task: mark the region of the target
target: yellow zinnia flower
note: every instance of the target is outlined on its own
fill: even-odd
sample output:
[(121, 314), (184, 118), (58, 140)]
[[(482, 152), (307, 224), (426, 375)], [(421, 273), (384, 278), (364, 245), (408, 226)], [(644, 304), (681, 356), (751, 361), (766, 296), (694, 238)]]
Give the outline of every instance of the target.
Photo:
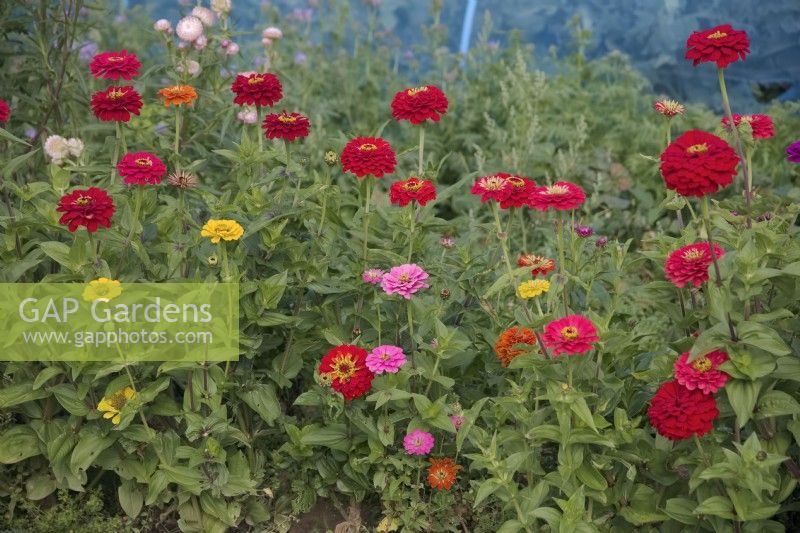
[(201, 236), (210, 238), (213, 243), (218, 243), (221, 239), (226, 241), (239, 240), (242, 236), (244, 232), (243, 228), (240, 224), (233, 220), (217, 220), (211, 219), (202, 227)]
[(93, 301), (97, 300), (108, 301), (120, 295), (122, 291), (121, 285), (119, 281), (102, 277), (88, 283), (82, 295), (83, 299), (87, 301)]
[(532, 280), (521, 283), (517, 288), (517, 294), (520, 298), (527, 299), (539, 296), (547, 292), (550, 287), (550, 282), (546, 280)]
[(132, 387), (126, 387), (115, 392), (108, 397), (102, 398), (97, 407), (97, 410), (103, 412), (103, 418), (107, 419), (111, 419), (112, 423), (116, 425), (120, 423), (121, 419), (121, 411), (130, 400), (136, 397), (136, 393)]

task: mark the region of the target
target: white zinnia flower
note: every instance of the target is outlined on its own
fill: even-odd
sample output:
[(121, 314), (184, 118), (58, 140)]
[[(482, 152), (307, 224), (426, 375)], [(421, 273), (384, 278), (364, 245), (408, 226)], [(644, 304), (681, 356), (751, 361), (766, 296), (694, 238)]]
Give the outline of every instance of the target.
[(181, 19), (176, 26), (176, 32), (179, 38), (185, 41), (193, 42), (194, 41), (203, 34), (203, 23), (199, 18), (190, 15)]
[(70, 138), (66, 140), (66, 144), (70, 154), (75, 157), (80, 157), (84, 149), (84, 143), (80, 139), (74, 138)]
[(44, 151), (54, 164), (61, 165), (64, 159), (68, 158), (70, 152), (67, 140), (59, 135), (49, 135), (45, 141), (44, 146)]
[(273, 40), (277, 40), (283, 38), (283, 33), (279, 28), (275, 27), (268, 27), (262, 31), (262, 37)]
[(258, 119), (257, 112), (254, 110), (244, 110), (237, 113), (237, 119), (246, 124), (252, 124), (256, 123)]

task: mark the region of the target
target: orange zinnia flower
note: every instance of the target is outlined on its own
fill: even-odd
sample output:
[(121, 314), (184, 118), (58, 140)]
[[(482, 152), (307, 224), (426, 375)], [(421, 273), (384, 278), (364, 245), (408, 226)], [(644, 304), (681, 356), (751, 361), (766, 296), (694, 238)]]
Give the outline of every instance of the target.
[(525, 344), (533, 346), (537, 343), (535, 334), (529, 328), (524, 328), (512, 327), (502, 333), (496, 342), (495, 349), (496, 355), (502, 367), (508, 367), (509, 363), (516, 357), (524, 353), (523, 349), (515, 349), (514, 346), (518, 344)]
[(197, 94), (194, 88), (188, 85), (175, 85), (177, 86), (166, 87), (158, 91), (159, 96), (164, 102), (165, 107), (169, 107), (171, 105), (179, 106), (186, 103), (191, 105), (197, 97)]
[(451, 458), (447, 457), (441, 459), (429, 458), (431, 465), (428, 470), (428, 480), (431, 487), (437, 489), (448, 490), (452, 487), (456, 480), (456, 474), (463, 467), (455, 464)]

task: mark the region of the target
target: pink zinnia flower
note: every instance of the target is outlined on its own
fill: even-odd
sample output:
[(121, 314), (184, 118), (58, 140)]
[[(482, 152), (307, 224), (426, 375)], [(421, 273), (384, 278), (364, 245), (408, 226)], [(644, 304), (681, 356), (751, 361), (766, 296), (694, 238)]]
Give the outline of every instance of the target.
[(456, 415), (452, 415), (449, 417), (456, 431), (458, 431), (462, 425), (464, 421), (464, 417), (462, 416)]
[[(774, 123), (771, 117), (767, 115), (761, 114), (743, 115), (733, 114), (733, 123), (738, 127), (743, 122), (750, 123), (753, 139), (767, 139), (773, 137), (775, 133)], [(721, 124), (727, 131), (731, 131), (728, 116), (721, 118)]]
[(688, 363), (689, 352), (684, 352), (674, 363), (676, 381), (689, 390), (699, 389), (705, 394), (711, 394), (716, 392), (725, 385), (729, 375), (723, 371), (718, 370), (718, 366), (729, 359), (726, 352), (716, 350), (711, 352)]
[(385, 273), (381, 269), (373, 268), (367, 270), (362, 273), (362, 279), (365, 283), (372, 284), (380, 284), (381, 280)]
[(386, 294), (399, 294), (405, 299), (410, 300), (411, 295), (422, 289), (429, 288), (429, 285), (425, 281), (429, 276), (422, 268), (415, 264), (404, 264), (393, 268), (383, 276), (380, 283)]
[[(665, 275), (676, 287), (681, 288), (690, 282), (697, 288), (709, 280), (708, 268), (712, 263), (711, 248), (708, 242), (698, 242), (680, 248), (670, 253), (665, 262)], [(714, 253), (717, 258), (723, 257), (725, 251), (714, 242)]]
[(585, 353), (592, 349), (592, 344), (599, 340), (595, 326), (587, 317), (580, 315), (570, 315), (552, 322), (545, 326), (543, 340), (547, 348), (551, 348), (553, 357), (563, 354), (573, 355)]
[(427, 432), (417, 429), (407, 434), (404, 439), (403, 443), (406, 453), (410, 455), (425, 455), (429, 453), (433, 447), (435, 441), (433, 435)]
[(562, 181), (557, 181), (553, 185), (536, 187), (531, 194), (528, 204), (531, 207), (540, 210), (546, 210), (552, 208), (558, 210), (570, 210), (575, 209), (581, 205), (585, 200), (586, 196), (582, 188), (574, 183)]
[(397, 373), (402, 365), (406, 362), (406, 357), (401, 348), (393, 345), (382, 345), (373, 349), (366, 358), (366, 365), (369, 370), (376, 374), (391, 373)]

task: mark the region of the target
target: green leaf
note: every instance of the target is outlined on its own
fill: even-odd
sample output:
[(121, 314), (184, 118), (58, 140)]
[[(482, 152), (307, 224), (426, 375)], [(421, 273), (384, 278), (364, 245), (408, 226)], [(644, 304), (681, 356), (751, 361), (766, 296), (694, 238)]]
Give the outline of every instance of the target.
[(142, 488), (133, 480), (123, 480), (118, 489), (118, 496), (120, 504), (123, 510), (130, 518), (134, 518), (140, 514), (144, 501), (144, 496)]
[(63, 373), (63, 369), (56, 367), (46, 367), (39, 372), (33, 383), (32, 388), (34, 390), (38, 389), (48, 381), (54, 377), (59, 375)]
[(21, 144), (28, 146), (31, 146), (31, 144), (24, 140), (12, 134), (4, 128), (0, 128), (0, 137)]
[(74, 272), (78, 270), (78, 266), (72, 263), (70, 256), (70, 247), (64, 243), (56, 241), (47, 241), (39, 244), (40, 247), (45, 254), (56, 262)]
[(249, 390), (236, 392), (238, 396), (265, 421), (268, 425), (272, 426), (277, 418), (281, 415), (281, 407), (272, 385), (262, 383), (252, 386)]
[(480, 483), (474, 499), (473, 506), (474, 509), (478, 507), (481, 502), (503, 485), (502, 481), (496, 478), (489, 478)]
[(764, 324), (755, 322), (739, 322), (737, 325), (737, 331), (741, 343), (756, 347), (774, 355), (786, 355), (792, 352), (777, 332)]
[(53, 493), (56, 490), (57, 486), (56, 480), (50, 475), (42, 473), (37, 473), (28, 478), (25, 482), (26, 494), (27, 499), (34, 501), (41, 500)]
[(664, 511), (669, 517), (683, 524), (690, 525), (695, 525), (699, 522), (694, 512), (697, 505), (696, 501), (678, 497), (679, 498), (672, 498), (667, 500)]
[(489, 398), (485, 397), (479, 400), (472, 405), (471, 408), (464, 413), (464, 420), (456, 436), (456, 442), (457, 450), (460, 452), (464, 442), (477, 420), (483, 406)]
[[(200, 495), (202, 488), (202, 475), (198, 469), (182, 466), (176, 466), (161, 464), (159, 468), (164, 474), (166, 481), (178, 484), (180, 489), (188, 491), (196, 495)], [(151, 497), (150, 493), (148, 490), (148, 499)]]
[(308, 426), (301, 437), (301, 443), (307, 445), (314, 445), (327, 447), (336, 450), (345, 451), (349, 451), (350, 446), (350, 442), (347, 436), (347, 427), (343, 424), (333, 424), (325, 427)]
[(760, 419), (769, 417), (800, 414), (800, 403), (794, 398), (785, 392), (778, 390), (771, 390), (762, 395), (759, 399), (757, 405), (756, 417)]
[(515, 519), (511, 519), (506, 521), (497, 529), (497, 533), (517, 533), (523, 529), (523, 524)]
[(34, 456), (41, 454), (39, 447), (39, 440), (34, 430), (27, 426), (18, 425), (12, 427), (0, 435), (0, 463), (5, 464), (13, 464)]
[(31, 401), (47, 397), (49, 393), (42, 390), (32, 390), (31, 383), (23, 383), (21, 384), (8, 386), (0, 391), (0, 409), (7, 409), (11, 407)]
[(761, 382), (755, 382), (740, 380), (731, 380), (726, 384), (725, 389), (729, 402), (736, 415), (736, 424), (741, 428), (749, 421), (753, 413), (761, 386)]
[(596, 432), (597, 430), (592, 414), (584, 398), (578, 396), (574, 401), (570, 403), (570, 409), (577, 415), (579, 419)]
[(29, 159), (39, 152), (39, 148), (29, 151), (18, 156), (12, 159), (5, 164), (2, 170), (2, 174), (5, 179), (10, 179), (12, 174)]
[(73, 472), (86, 471), (100, 453), (112, 445), (116, 440), (116, 436), (104, 436), (91, 433), (84, 433), (81, 436), (72, 453), (70, 461), (70, 466)]
[(694, 514), (699, 516), (704, 515), (716, 516), (730, 520), (736, 519), (732, 502), (729, 498), (721, 496), (712, 496), (704, 501), (694, 509)]

